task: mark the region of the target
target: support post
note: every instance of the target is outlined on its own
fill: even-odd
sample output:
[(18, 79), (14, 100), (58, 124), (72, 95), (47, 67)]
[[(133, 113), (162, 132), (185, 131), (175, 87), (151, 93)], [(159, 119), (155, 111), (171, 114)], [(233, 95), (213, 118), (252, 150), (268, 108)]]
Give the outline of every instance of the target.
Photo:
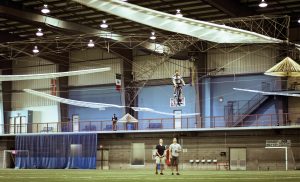
[(125, 106), (129, 106), (125, 108), (125, 112), (130, 114), (134, 117), (137, 117), (136, 114), (131, 107), (133, 107), (137, 105), (137, 98), (135, 84), (133, 76), (133, 54), (132, 50), (127, 50), (129, 51), (123, 53), (127, 55), (127, 57), (123, 59), (123, 65), (122, 80), (124, 87), (123, 85), (124, 90), (123, 94), (124, 98)]
[(287, 151), (287, 147), (285, 147), (285, 159), (286, 171), (288, 171), (288, 158)]
[[(10, 123), (9, 119), (6, 114), (8, 112), (12, 110), (12, 82), (10, 81), (4, 81), (6, 82), (2, 82), (2, 94), (3, 112), (3, 123), (4, 125), (7, 124), (9, 125)], [(13, 73), (12, 70), (12, 61), (8, 60), (7, 60), (2, 63), (2, 74), (5, 75), (10, 75)], [(3, 133), (9, 132), (10, 128), (10, 125), (7, 129), (7, 131), (6, 132), (4, 127), (3, 130), (4, 130)]]
[(195, 77), (196, 75), (195, 86), (194, 84), (196, 91), (196, 112), (201, 114), (196, 116), (196, 120), (197, 122), (196, 126), (197, 128), (201, 128), (206, 126), (205, 121), (206, 120), (202, 121), (203, 116), (205, 116), (205, 109), (209, 109), (210, 111), (210, 108), (204, 108), (205, 96), (203, 92), (204, 91), (205, 83), (203, 87), (202, 81), (204, 77), (207, 73), (207, 53), (205, 52), (199, 52), (199, 49), (195, 54), (191, 53), (191, 60), (196, 62), (195, 63), (196, 70)]
[[(68, 77), (59, 77), (58, 80), (58, 87), (59, 91), (58, 93), (59, 97), (65, 98), (69, 98)], [(60, 115), (60, 122), (64, 122), (69, 121), (68, 114), (68, 106), (69, 105), (60, 103), (59, 105)], [(67, 53), (63, 55), (64, 59), (68, 59), (67, 61), (63, 61), (63, 62), (58, 64), (58, 72), (65, 72), (69, 71), (69, 62), (70, 64), (69, 58), (69, 54)]]

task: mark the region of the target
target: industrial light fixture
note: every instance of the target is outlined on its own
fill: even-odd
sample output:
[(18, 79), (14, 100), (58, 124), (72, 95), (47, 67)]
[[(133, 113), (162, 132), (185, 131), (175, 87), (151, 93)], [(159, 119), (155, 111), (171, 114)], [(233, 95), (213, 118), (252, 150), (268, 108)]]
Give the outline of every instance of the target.
[(90, 47), (91, 48), (95, 46), (93, 40), (89, 40), (89, 43), (87, 44), (89, 48)]
[(108, 25), (106, 24), (106, 20), (102, 20), (102, 24), (99, 26), (104, 29), (108, 28)]
[(34, 49), (31, 51), (35, 54), (39, 53), (39, 50), (37, 46), (34, 46)]
[(44, 3), (43, 8), (41, 11), (42, 13), (46, 14), (50, 13), (50, 9), (49, 11), (48, 6), (49, 5), (45, 4)]
[(268, 6), (268, 4), (264, 1), (266, 0), (262, 0), (259, 5), (259, 7), (264, 8)]
[(151, 38), (151, 40), (155, 40), (156, 39), (155, 32), (151, 32), (150, 40)]
[(300, 23), (300, 17), (297, 22)]
[(36, 36), (40, 37), (44, 35), (41, 28), (38, 28), (38, 31), (36, 32)]
[(223, 97), (219, 97), (218, 99), (221, 104), (224, 100), (224, 98)]
[(183, 17), (182, 13), (181, 15), (181, 11), (182, 10), (178, 9), (177, 8), (175, 16), (176, 15), (178, 17)]

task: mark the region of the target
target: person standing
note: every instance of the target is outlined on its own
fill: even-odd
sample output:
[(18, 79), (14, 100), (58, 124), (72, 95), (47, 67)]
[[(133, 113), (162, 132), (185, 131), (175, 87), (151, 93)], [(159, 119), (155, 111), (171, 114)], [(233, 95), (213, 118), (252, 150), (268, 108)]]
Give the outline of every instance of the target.
[(156, 158), (155, 156), (156, 164), (156, 169), (155, 167), (156, 171), (155, 174), (158, 174), (158, 165), (160, 165), (160, 175), (163, 175), (164, 166), (166, 158), (165, 157), (165, 152), (166, 148), (163, 144), (163, 139), (159, 139), (159, 143), (156, 147)]
[[(178, 70), (175, 70), (175, 74), (172, 76), (173, 88), (174, 93), (174, 97), (177, 97), (177, 104), (179, 107), (182, 103), (183, 105), (183, 86), (185, 86), (185, 83), (182, 76), (180, 75)], [(178, 92), (175, 91), (179, 90), (178, 91)]]
[(117, 129), (117, 123), (118, 117), (117, 119), (116, 114), (113, 114), (112, 121), (112, 127), (113, 131), (116, 131)]
[(172, 175), (174, 175), (174, 167), (176, 167), (176, 175), (180, 175), (179, 172), (178, 168), (179, 160), (179, 153), (180, 153), (182, 149), (180, 144), (177, 143), (177, 139), (175, 138), (173, 138), (173, 142), (169, 147), (170, 153), (170, 157), (171, 165)]

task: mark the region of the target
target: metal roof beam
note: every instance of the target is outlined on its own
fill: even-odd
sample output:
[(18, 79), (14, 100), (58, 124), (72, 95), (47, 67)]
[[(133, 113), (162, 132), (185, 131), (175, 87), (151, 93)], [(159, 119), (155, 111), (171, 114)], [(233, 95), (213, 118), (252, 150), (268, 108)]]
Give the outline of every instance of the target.
[(294, 28), (290, 28), (289, 36), (289, 40), (297, 43), (300, 43), (300, 27), (296, 27)]
[(249, 16), (257, 14), (256, 12), (251, 10), (246, 6), (237, 1), (227, 0), (204, 0), (202, 1), (206, 2), (212, 6), (229, 15), (232, 17), (242, 17)]
[(9, 42), (18, 41), (22, 40), (21, 37), (17, 36), (19, 35), (12, 34), (8, 32), (4, 31), (0, 31), (0, 43)]
[[(23, 11), (8, 7), (4, 6), (0, 6), (0, 14), (11, 18), (15, 18), (16, 19), (24, 22), (37, 23), (41, 25), (47, 24), (64, 30), (68, 30), (73, 32), (90, 34), (93, 35), (97, 36), (101, 38), (110, 39), (116, 41), (123, 41), (127, 38), (121, 35), (110, 32), (88, 27), (83, 25), (67, 21), (64, 21), (56, 18), (50, 17), (45, 16), (33, 13)], [(145, 42), (143, 42), (143, 43), (139, 45), (144, 48), (152, 51), (156, 51), (156, 47), (159, 45), (155, 43)], [(122, 57), (127, 57), (124, 55), (122, 55)], [(162, 47), (162, 44), (158, 46)]]

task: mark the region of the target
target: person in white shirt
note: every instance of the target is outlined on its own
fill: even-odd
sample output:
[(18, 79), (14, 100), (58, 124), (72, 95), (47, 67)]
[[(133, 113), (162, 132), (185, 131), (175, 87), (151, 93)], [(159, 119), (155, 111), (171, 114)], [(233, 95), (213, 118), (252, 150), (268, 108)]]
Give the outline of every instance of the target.
[(172, 175), (174, 175), (174, 165), (176, 168), (176, 175), (180, 175), (178, 170), (179, 158), (179, 154), (182, 150), (181, 145), (177, 143), (177, 139), (175, 138), (173, 138), (173, 143), (169, 146), (170, 154), (171, 165)]
[[(185, 86), (185, 83), (181, 75), (180, 75), (178, 70), (175, 70), (175, 74), (172, 76), (172, 80), (174, 91), (173, 89), (174, 93), (174, 96), (181, 97), (182, 97), (183, 93), (182, 91), (182, 87)], [(180, 95), (177, 95), (176, 92), (177, 89), (180, 89), (181, 93)], [(183, 103), (180, 102), (182, 102), (182, 98), (178, 98), (180, 103), (179, 104), (179, 105)]]

